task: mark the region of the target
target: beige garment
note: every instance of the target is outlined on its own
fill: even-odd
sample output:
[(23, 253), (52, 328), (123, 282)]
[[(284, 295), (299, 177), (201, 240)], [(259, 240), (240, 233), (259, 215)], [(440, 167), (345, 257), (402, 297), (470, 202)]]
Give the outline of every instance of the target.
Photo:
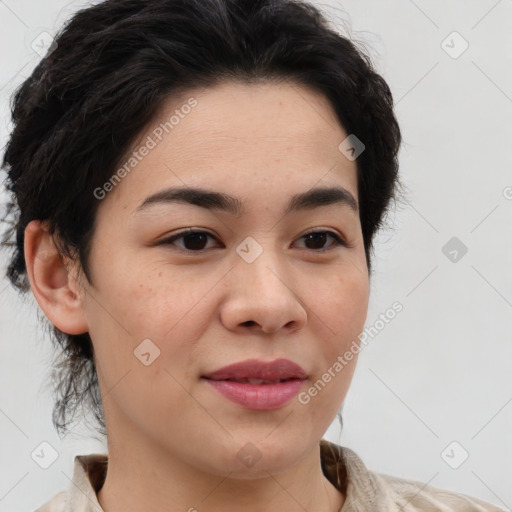
[[(355, 452), (348, 448), (339, 446), (325, 440), (321, 440), (320, 449), (322, 468), (328, 480), (346, 496), (344, 504), (339, 512), (505, 512), (505, 510), (484, 501), (451, 491), (439, 489), (414, 480), (400, 478), (368, 470)], [(104, 512), (98, 502), (96, 494), (104, 483), (108, 461), (108, 454), (77, 455), (74, 460), (74, 472), (72, 481), (66, 489), (61, 491), (34, 512)]]

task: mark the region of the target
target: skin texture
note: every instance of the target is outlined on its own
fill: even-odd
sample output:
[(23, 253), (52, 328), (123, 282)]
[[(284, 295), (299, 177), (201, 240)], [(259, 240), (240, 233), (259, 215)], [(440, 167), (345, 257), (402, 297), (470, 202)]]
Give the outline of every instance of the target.
[[(206, 89), (189, 91), (183, 98), (170, 97), (156, 119), (131, 149), (136, 150), (158, 125), (193, 96), (198, 104), (101, 200), (90, 257), (92, 285), (85, 280), (77, 264), (60, 258), (43, 222), (31, 221), (25, 232), (25, 253), (29, 277), (36, 300), (52, 323), (70, 335), (89, 331), (93, 343), (108, 432), (109, 464), (106, 482), (97, 497), (106, 512), (165, 511), (249, 511), (253, 512), (338, 511), (346, 498), (323, 476), (320, 463), (319, 441), (335, 417), (347, 393), (357, 362), (357, 356), (305, 405), (295, 398), (278, 410), (250, 411), (225, 399), (200, 377), (231, 363), (253, 358), (268, 361), (285, 357), (304, 367), (308, 375), (303, 391), (310, 387), (350, 346), (364, 327), (369, 300), (369, 282), (359, 215), (344, 204), (334, 204), (282, 215), (290, 196), (320, 186), (342, 185), (358, 200), (356, 162), (346, 158), (337, 147), (349, 134), (340, 126), (328, 101), (321, 95), (293, 82), (248, 84), (229, 82)], [(188, 185), (228, 193), (242, 200), (246, 213), (238, 216), (183, 203), (155, 204), (139, 212), (134, 212), (146, 197), (167, 187)], [(161, 353), (149, 366), (143, 365), (133, 352), (145, 338), (151, 340)], [(211, 233), (201, 245), (182, 238), (170, 243), (161, 243), (187, 226)], [(245, 262), (235, 250), (250, 235), (264, 251), (251, 263)], [(345, 248), (330, 237), (309, 244), (303, 235), (312, 230), (333, 231), (348, 242)], [(249, 442), (262, 457), (249, 468), (236, 455)]]

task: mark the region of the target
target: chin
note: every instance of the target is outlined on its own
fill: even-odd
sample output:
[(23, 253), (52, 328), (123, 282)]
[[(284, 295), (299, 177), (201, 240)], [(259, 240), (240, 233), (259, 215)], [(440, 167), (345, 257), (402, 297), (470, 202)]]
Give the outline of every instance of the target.
[(257, 441), (253, 443), (248, 442), (235, 452), (230, 460), (226, 461), (226, 466), (229, 470), (234, 472), (233, 478), (243, 480), (263, 478), (286, 471), (297, 464), (305, 456), (304, 451), (304, 445), (300, 444), (287, 445), (286, 442), (278, 445), (274, 443), (266, 444)]

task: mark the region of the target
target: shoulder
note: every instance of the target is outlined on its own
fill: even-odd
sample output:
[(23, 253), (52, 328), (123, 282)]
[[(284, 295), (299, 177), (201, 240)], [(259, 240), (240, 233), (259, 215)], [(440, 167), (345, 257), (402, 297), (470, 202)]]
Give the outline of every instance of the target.
[(65, 512), (66, 496), (66, 490), (62, 490), (55, 495), (49, 500), (39, 507), (34, 512)]
[(101, 507), (97, 499), (97, 492), (101, 487), (105, 479), (108, 463), (108, 454), (99, 454), (80, 455), (76, 455), (74, 459), (73, 476), (67, 488), (60, 491), (33, 512), (85, 512), (94, 510), (94, 512), (101, 512)]
[(386, 493), (391, 501), (405, 512), (427, 511), (460, 512), (504, 512), (504, 509), (500, 508), (495, 505), (467, 495), (462, 493), (439, 488), (416, 480), (401, 478), (386, 474), (369, 471), (369, 475), (376, 485), (382, 488)]
[(495, 505), (464, 494), (432, 486), (426, 483), (369, 470), (359, 456), (351, 449), (322, 439), (320, 444), (322, 464), (326, 475), (333, 485), (344, 493), (346, 498), (345, 503), (340, 512), (353, 512), (358, 511), (375, 512), (505, 512), (505, 510)]

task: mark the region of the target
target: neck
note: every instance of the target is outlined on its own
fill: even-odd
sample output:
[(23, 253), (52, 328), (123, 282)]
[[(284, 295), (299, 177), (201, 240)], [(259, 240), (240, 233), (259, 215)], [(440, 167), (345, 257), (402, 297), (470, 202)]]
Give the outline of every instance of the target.
[(339, 512), (346, 498), (329, 481), (324, 475), (321, 466), (319, 445), (314, 446), (312, 450), (293, 467), (276, 474), (267, 473), (260, 478), (248, 479), (238, 479), (234, 473), (218, 475), (207, 472), (184, 461), (174, 458), (161, 446), (149, 446), (147, 442), (123, 442), (117, 437), (115, 442), (109, 441), (109, 458), (107, 474), (104, 484), (98, 494), (98, 500), (104, 512), (163, 512), (203, 512), (237, 512), (241, 510), (248, 512), (303, 512), (307, 510)]

